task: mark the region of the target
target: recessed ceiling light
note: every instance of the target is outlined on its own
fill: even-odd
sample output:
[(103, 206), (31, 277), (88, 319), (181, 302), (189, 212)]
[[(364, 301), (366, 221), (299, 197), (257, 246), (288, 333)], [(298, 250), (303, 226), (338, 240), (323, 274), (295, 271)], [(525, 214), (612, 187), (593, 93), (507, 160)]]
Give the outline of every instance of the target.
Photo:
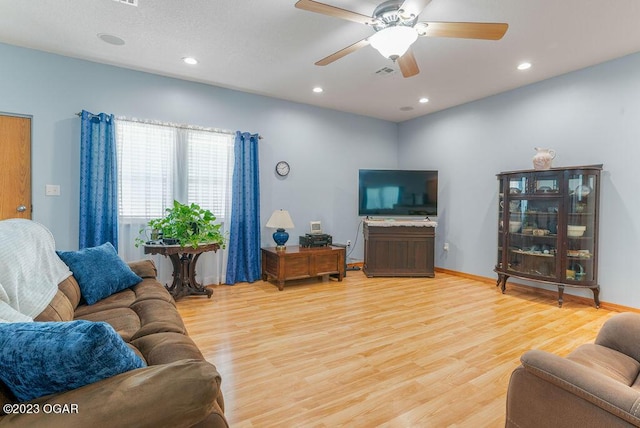
[(323, 92), (323, 88), (319, 87), (314, 87), (313, 90), (314, 93), (321, 93)]
[(419, 100), (420, 103), (424, 104), (429, 102), (429, 99), (425, 97), (421, 98)]
[(530, 68), (531, 68), (532, 64), (528, 62), (521, 62), (517, 67), (518, 70), (526, 70)]
[(125, 41), (119, 37), (109, 34), (104, 33), (100, 33), (96, 36), (106, 43), (113, 45), (120, 46), (125, 44)]
[(192, 57), (186, 57), (182, 58), (183, 62), (190, 65), (194, 65), (198, 64), (198, 60)]

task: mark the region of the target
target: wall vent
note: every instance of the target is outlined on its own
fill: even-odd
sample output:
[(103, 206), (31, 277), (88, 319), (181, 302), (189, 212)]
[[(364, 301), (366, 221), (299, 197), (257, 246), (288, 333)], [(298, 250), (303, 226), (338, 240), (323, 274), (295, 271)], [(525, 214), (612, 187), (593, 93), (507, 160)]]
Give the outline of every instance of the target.
[(138, 5), (138, 0), (113, 0), (113, 1), (137, 7)]
[(375, 72), (374, 74), (378, 76), (388, 76), (393, 74), (397, 71), (392, 68), (386, 66), (376, 71)]

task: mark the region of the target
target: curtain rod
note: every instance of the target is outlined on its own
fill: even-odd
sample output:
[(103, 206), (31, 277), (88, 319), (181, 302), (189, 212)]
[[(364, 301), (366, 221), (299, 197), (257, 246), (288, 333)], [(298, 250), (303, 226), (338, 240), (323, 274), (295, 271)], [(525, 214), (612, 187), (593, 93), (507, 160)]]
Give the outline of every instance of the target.
[[(222, 129), (206, 127), (191, 125), (179, 124), (168, 122), (157, 121), (133, 118), (129, 118), (121, 116), (116, 116), (115, 119), (139, 123), (154, 124), (154, 125), (175, 127), (179, 128), (209, 131), (216, 132), (229, 135), (235, 135), (237, 132)], [(83, 116), (82, 115), (82, 111), (75, 114), (79, 117)], [(89, 113), (92, 117), (97, 117), (98, 115), (93, 114)], [(258, 138), (263, 140), (263, 137), (259, 135)]]

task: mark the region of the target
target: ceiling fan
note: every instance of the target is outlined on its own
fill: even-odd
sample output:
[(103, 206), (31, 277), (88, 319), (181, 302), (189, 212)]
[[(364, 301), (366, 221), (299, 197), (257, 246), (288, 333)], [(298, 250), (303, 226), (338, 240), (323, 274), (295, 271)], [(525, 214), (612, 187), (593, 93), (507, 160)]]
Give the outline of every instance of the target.
[(502, 39), (508, 28), (507, 23), (449, 22), (438, 22), (418, 21), (419, 15), (432, 0), (391, 0), (385, 1), (376, 7), (371, 17), (365, 15), (312, 0), (300, 0), (296, 2), (295, 7), (301, 9), (371, 26), (376, 32), (372, 35), (334, 53), (316, 62), (317, 66), (325, 66), (357, 50), (370, 44), (384, 56), (398, 63), (401, 71), (405, 78), (417, 75), (420, 71), (410, 46), (420, 37), (443, 37), (494, 40)]

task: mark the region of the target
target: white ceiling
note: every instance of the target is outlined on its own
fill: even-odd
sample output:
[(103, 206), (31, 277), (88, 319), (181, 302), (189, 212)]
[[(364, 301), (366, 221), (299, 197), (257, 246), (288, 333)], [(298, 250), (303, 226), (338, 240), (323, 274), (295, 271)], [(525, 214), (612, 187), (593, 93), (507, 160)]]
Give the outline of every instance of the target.
[[(296, 0), (139, 0), (139, 6), (135, 7), (108, 0), (0, 0), (0, 42), (133, 69), (399, 122), (640, 51), (640, 0), (433, 0), (420, 15), (420, 20), (445, 21), (507, 22), (510, 26), (502, 41), (493, 41), (421, 37), (413, 46), (421, 74), (404, 79), (395, 65), (369, 46), (324, 67), (315, 66), (314, 62), (371, 34), (373, 30), (363, 25), (293, 8)], [(322, 0), (329, 4), (367, 15), (383, 0)], [(125, 40), (124, 46), (109, 45), (98, 38), (98, 33), (113, 34)], [(523, 60), (532, 61), (533, 67), (527, 71), (516, 71), (516, 65)], [(201, 63), (189, 67), (180, 60), (186, 56), (196, 57)], [(396, 72), (385, 77), (374, 73), (384, 67), (393, 67)], [(324, 94), (313, 94), (312, 88), (318, 85), (324, 88)], [(429, 97), (430, 103), (418, 104), (419, 97)]]

